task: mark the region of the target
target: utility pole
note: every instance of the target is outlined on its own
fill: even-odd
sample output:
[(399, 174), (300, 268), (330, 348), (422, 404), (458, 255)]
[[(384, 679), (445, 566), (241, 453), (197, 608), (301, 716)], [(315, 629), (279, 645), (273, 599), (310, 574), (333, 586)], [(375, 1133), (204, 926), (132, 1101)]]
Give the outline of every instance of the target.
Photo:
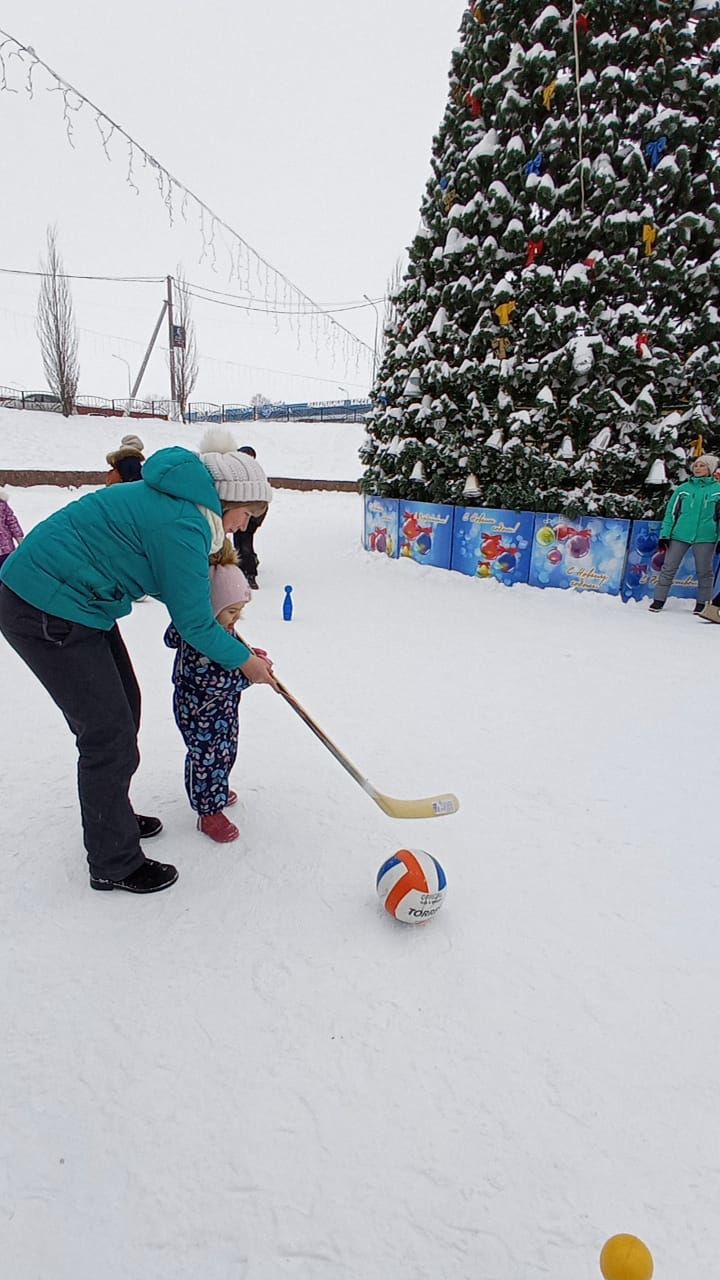
[(172, 275), (167, 275), (167, 312), (168, 318), (170, 383), (171, 401), (174, 407), (177, 399), (176, 392), (175, 360), (174, 355), (174, 337)]

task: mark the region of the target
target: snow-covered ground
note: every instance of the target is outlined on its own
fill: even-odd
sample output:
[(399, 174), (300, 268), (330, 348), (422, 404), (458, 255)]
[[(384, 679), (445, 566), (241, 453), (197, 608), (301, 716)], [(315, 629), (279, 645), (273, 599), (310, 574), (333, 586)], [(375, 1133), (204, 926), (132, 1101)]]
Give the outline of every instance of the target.
[[(128, 433), (139, 434), (149, 453), (172, 444), (181, 444), (195, 450), (210, 424), (178, 424), (155, 419), (106, 418), (91, 416), (75, 416), (67, 419), (57, 414), (0, 408), (0, 469), (75, 470), (101, 471), (106, 468), (106, 453), (118, 446), (122, 436)], [(363, 423), (257, 422), (227, 424), (239, 445), (248, 444), (256, 448), (259, 460), (269, 475), (318, 479), (355, 480), (364, 470), (357, 455), (365, 434)]]
[[(421, 823), (392, 822), (374, 806), (280, 699), (267, 689), (251, 689), (242, 702), (237, 845), (215, 846), (195, 830), (182, 785), (182, 743), (172, 720), (165, 610), (155, 602), (140, 604), (122, 627), (144, 690), (143, 760), (133, 792), (138, 810), (162, 815), (166, 830), (147, 852), (178, 863), (181, 880), (169, 892), (147, 898), (89, 891), (74, 796), (74, 743), (43, 690), (5, 646), (0, 648), (2, 874), (0, 924), (3, 951), (0, 1253), (11, 1280), (447, 1280), (597, 1280), (599, 1247), (615, 1231), (638, 1233), (655, 1254), (657, 1280), (710, 1276), (720, 1248), (717, 1047), (720, 1042), (720, 875), (716, 836), (717, 734), (713, 688), (719, 633), (672, 600), (661, 617), (613, 599), (498, 585), (363, 553), (359, 545), (361, 502), (355, 495), (279, 492), (257, 540), (261, 582), (242, 629), (273, 655), (280, 676), (378, 788), (403, 797), (453, 789), (463, 804), (457, 816)], [(450, 889), (443, 911), (427, 926), (399, 926), (380, 910), (373, 887), (378, 864), (403, 844), (428, 849), (445, 865)], [(68, 499), (60, 489), (13, 492), (17, 513), (29, 525)], [(295, 588), (296, 616), (290, 626), (280, 619), (284, 583)]]

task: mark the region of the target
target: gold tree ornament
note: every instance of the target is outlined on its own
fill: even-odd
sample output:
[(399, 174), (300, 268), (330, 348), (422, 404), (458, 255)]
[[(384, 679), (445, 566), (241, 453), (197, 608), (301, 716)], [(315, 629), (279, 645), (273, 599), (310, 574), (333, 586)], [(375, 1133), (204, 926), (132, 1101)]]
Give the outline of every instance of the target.
[(471, 4), (472, 17), (480, 24), (486, 24), (486, 17), (481, 4), (476, 2), (476, 3)]
[(510, 340), (505, 337), (498, 337), (493, 340), (493, 347), (496, 355), (499, 360), (504, 360), (508, 358), (510, 347)]
[(696, 440), (692, 441), (692, 456), (697, 458), (703, 455), (704, 449), (704, 443), (702, 434), (699, 434)]
[(443, 205), (446, 213), (450, 211), (455, 204), (458, 203), (458, 197), (456, 191), (453, 189), (449, 189), (443, 193)]
[(642, 237), (645, 250), (645, 256), (650, 257), (654, 251), (654, 247), (658, 234), (657, 228), (646, 222), (643, 226)]
[(495, 312), (498, 317), (499, 321), (502, 326), (508, 326), (512, 313), (516, 310), (517, 304), (515, 300), (511, 301), (499, 304), (495, 309)]
[(543, 102), (545, 106), (546, 110), (550, 111), (557, 88), (557, 79), (553, 79), (542, 91)]

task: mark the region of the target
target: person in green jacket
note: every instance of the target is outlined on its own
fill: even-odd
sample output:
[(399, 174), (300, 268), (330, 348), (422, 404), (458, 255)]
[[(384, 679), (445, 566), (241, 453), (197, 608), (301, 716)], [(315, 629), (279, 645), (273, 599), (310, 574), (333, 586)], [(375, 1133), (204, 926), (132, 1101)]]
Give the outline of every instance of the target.
[(715, 455), (702, 455), (694, 461), (690, 478), (675, 489), (668, 502), (661, 527), (658, 546), (667, 553), (659, 575), (655, 596), (649, 607), (651, 612), (659, 612), (663, 608), (677, 570), (688, 549), (692, 547), (698, 580), (697, 601), (694, 612), (699, 615), (711, 599), (713, 582), (713, 563), (716, 546), (720, 538), (720, 483), (715, 479), (714, 472), (718, 469), (719, 461)]
[(160, 819), (135, 815), (129, 799), (129, 785), (139, 763), (137, 736), (140, 720), (140, 691), (116, 621), (130, 612), (133, 602), (148, 594), (164, 602), (180, 635), (189, 645), (230, 671), (239, 667), (251, 683), (275, 684), (271, 666), (216, 622), (211, 601), (208, 557), (222, 547), (226, 536), (246, 527), (251, 516), (264, 513), (273, 493), (260, 464), (238, 450), (228, 433), (212, 431), (202, 440), (200, 456), (180, 447), (164, 448), (147, 459), (140, 482), (107, 487), (74, 501), (35, 527), (0, 570), (0, 631), (41, 682), (64, 715), (79, 749), (78, 788), (91, 888), (147, 893), (167, 888), (178, 878), (176, 867), (146, 858), (139, 840), (160, 833)]

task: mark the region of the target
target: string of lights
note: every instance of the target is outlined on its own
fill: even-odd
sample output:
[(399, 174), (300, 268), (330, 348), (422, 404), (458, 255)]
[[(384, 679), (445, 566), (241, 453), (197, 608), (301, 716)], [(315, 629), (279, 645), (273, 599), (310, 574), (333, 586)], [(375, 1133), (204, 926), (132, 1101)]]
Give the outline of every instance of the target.
[(202, 199), (168, 170), (121, 125), (49, 66), (33, 49), (0, 27), (0, 92), (20, 93), (12, 80), (17, 72), (22, 78), (22, 88), (30, 99), (34, 99), (38, 72), (44, 73), (52, 81), (48, 91), (60, 95), (67, 142), (75, 150), (76, 125), (81, 112), (92, 114), (102, 150), (109, 162), (113, 160), (113, 148), (118, 140), (124, 149), (126, 158), (125, 182), (135, 194), (140, 196), (139, 169), (150, 169), (172, 228), (178, 213), (186, 224), (192, 211), (196, 219), (202, 244), (199, 263), (207, 261), (213, 270), (217, 270), (219, 253), (223, 251), (228, 261), (228, 282), (236, 280), (243, 291), (250, 296), (251, 268), (255, 273), (262, 290), (266, 309), (277, 318), (284, 315), (298, 326), (298, 346), (301, 339), (301, 321), (308, 319), (317, 355), (321, 333), (330, 345), (332, 355), (336, 357), (338, 341), (346, 366), (353, 356), (356, 370), (374, 356), (372, 347), (354, 334), (259, 253)]

